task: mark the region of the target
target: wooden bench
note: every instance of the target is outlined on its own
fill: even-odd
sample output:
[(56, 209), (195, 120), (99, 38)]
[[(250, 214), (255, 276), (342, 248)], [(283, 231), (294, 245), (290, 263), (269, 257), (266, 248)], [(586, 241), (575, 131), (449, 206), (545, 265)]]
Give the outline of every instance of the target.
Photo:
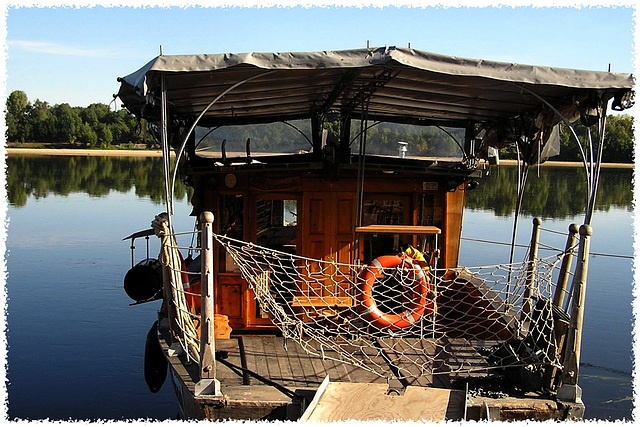
[(294, 297), (291, 305), (295, 310), (303, 313), (303, 321), (306, 321), (313, 317), (330, 317), (337, 316), (340, 311), (347, 309), (353, 306), (353, 299), (348, 296), (328, 296), (324, 297), (318, 296), (299, 295)]

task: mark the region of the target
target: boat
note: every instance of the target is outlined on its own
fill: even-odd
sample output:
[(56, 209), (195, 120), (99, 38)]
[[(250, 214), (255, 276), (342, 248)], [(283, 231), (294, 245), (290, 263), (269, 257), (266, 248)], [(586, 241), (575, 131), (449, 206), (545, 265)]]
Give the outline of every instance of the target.
[[(184, 419), (321, 420), (466, 420), (581, 419), (585, 411), (579, 380), (581, 336), (592, 216), (608, 108), (621, 111), (634, 105), (633, 74), (575, 70), (460, 58), (393, 46), (338, 51), (157, 56), (134, 73), (121, 78), (117, 95), (130, 113), (146, 121), (163, 150), (167, 210), (150, 219), (151, 227), (124, 238), (131, 241), (132, 268), (125, 277), (125, 289), (137, 304), (162, 299), (162, 305), (148, 338), (144, 372), (151, 391), (157, 391), (169, 376)], [(583, 225), (569, 225), (566, 247), (544, 257), (538, 254), (541, 221), (535, 218), (526, 258), (488, 267), (458, 265), (465, 195), (499, 164), (499, 149), (515, 146), (519, 168), (519, 188), (525, 188), (527, 171), (558, 152), (558, 127), (579, 121), (590, 127), (594, 136), (582, 150), (589, 189)], [(178, 178), (188, 184), (195, 231), (173, 230), (173, 189)], [(134, 264), (134, 241), (156, 235), (159, 239), (159, 255)]]

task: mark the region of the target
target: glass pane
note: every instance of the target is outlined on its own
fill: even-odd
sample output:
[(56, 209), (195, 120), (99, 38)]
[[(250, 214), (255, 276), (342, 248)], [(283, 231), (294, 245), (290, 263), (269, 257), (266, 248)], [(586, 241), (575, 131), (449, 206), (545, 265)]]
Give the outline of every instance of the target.
[[(400, 200), (370, 200), (363, 203), (363, 226), (372, 225), (383, 225), (404, 224), (404, 203)], [(363, 236), (364, 248), (364, 260), (367, 262), (379, 256), (397, 253), (400, 251), (401, 240), (397, 235), (385, 234), (367, 234)]]
[[(367, 128), (367, 139), (366, 146), (367, 154), (380, 155), (404, 158), (442, 158), (461, 159), (466, 129), (435, 126), (424, 126), (381, 122)], [(351, 120), (351, 150), (353, 154), (357, 154), (359, 149), (360, 120)]]
[[(220, 234), (236, 239), (243, 240), (243, 235), (244, 203), (244, 198), (240, 195), (222, 195), (220, 198)], [(222, 247), (220, 247), (219, 258), (220, 273), (240, 272), (238, 268), (231, 258)]]
[(259, 199), (256, 206), (257, 220), (257, 241), (258, 245), (289, 253), (296, 254), (297, 223), (297, 200), (279, 200)]
[(196, 152), (200, 156), (221, 158), (224, 140), (224, 148), (227, 158), (246, 158), (247, 143), (249, 139), (249, 152), (252, 157), (258, 157), (268, 154), (297, 154), (311, 151), (311, 127), (310, 120), (293, 120), (285, 123), (281, 122), (247, 125), (234, 125), (211, 128), (196, 127)]

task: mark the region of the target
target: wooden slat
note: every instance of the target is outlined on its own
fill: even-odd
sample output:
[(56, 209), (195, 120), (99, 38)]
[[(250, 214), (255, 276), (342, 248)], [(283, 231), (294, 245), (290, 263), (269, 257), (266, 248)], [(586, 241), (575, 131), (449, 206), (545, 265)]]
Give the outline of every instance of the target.
[(304, 384), (304, 374), (292, 366), (292, 362), (296, 358), (290, 359), (288, 351), (285, 351), (284, 346), (283, 339), (274, 339), (269, 343), (273, 346), (271, 350), (278, 360), (278, 364), (282, 378), (282, 384), (289, 387), (294, 386), (298, 387), (302, 384)]
[[(385, 353), (388, 358), (388, 362), (392, 370), (396, 368), (401, 378), (404, 377), (401, 381), (404, 385), (425, 386), (431, 386), (433, 382), (432, 374), (429, 372), (433, 367), (432, 359), (436, 350), (436, 346), (432, 340), (407, 338), (403, 340), (387, 339), (379, 339), (378, 344)], [(424, 370), (421, 370), (420, 365), (426, 366)]]
[[(243, 337), (243, 341), (245, 349), (245, 353), (247, 361), (247, 368), (251, 371), (261, 376), (268, 378), (269, 376), (266, 357), (264, 353), (264, 348), (261, 337)], [(251, 382), (254, 384), (256, 383), (252, 378)]]
[[(315, 372), (313, 371), (313, 367), (307, 367), (303, 366), (303, 359), (298, 349), (303, 350), (294, 342), (290, 340), (287, 343), (286, 355), (292, 371), (295, 373), (294, 380), (299, 387), (315, 388), (317, 379)], [(303, 353), (306, 357), (306, 353)]]
[[(226, 358), (222, 361), (216, 361), (216, 378), (222, 383), (226, 385), (241, 385), (243, 382), (243, 374), (241, 369), (243, 364), (237, 338), (231, 339), (216, 339), (216, 352), (226, 352)], [(237, 368), (228, 367), (225, 362), (232, 365)]]
[(401, 225), (367, 225), (369, 226), (356, 227), (354, 232), (361, 234), (398, 234), (421, 235), (441, 234), (441, 230), (437, 227), (433, 226), (423, 226)]
[(329, 296), (323, 297), (318, 297), (303, 295), (293, 297), (292, 307), (332, 307), (347, 308), (353, 306), (353, 298), (349, 297), (350, 296), (338, 297)]
[(299, 347), (297, 343), (296, 345), (299, 349), (299, 356), (303, 364), (307, 366), (311, 366), (315, 375), (315, 379), (316, 385), (321, 383), (324, 378), (327, 374), (327, 370), (321, 358), (317, 356), (307, 354), (302, 347)]
[[(269, 380), (289, 388), (316, 388), (328, 374), (332, 382), (375, 383), (387, 383), (387, 378), (352, 364), (341, 362), (337, 352), (325, 348), (325, 357), (307, 354), (301, 346), (292, 340), (287, 341), (287, 349), (283, 349), (283, 337), (246, 336), (242, 338), (247, 369)], [(371, 349), (369, 357), (358, 353), (364, 351), (355, 341), (352, 348), (346, 346), (345, 350), (353, 353), (355, 357), (370, 365), (374, 371), (379, 372), (373, 365), (392, 366), (399, 369), (401, 375), (405, 377), (401, 383), (405, 386), (433, 386), (446, 388), (450, 386), (450, 379), (458, 376), (448, 373), (450, 369), (473, 366), (481, 369), (486, 367), (486, 362), (466, 340), (447, 341), (424, 339), (397, 340), (389, 338), (379, 341), (379, 347), (385, 351), (385, 357), (376, 353), (379, 349)], [(229, 361), (241, 367), (241, 355), (236, 347), (231, 346)], [(223, 371), (225, 376), (237, 384), (243, 383), (236, 373)], [(434, 373), (420, 371), (420, 364), (426, 364)], [(248, 383), (254, 385), (263, 383), (255, 378), (250, 378)], [(221, 344), (221, 349), (227, 344)]]
[[(327, 374), (332, 378), (338, 381), (350, 382), (349, 372), (345, 368), (344, 364), (337, 361), (329, 358), (325, 358), (322, 362)], [(331, 355), (332, 351), (325, 351), (325, 354)]]
[[(242, 351), (243, 363), (244, 363), (243, 367), (248, 371), (252, 369), (257, 364), (256, 359), (255, 351), (251, 350), (247, 352), (245, 337), (238, 337), (240, 347), (241, 345)], [(243, 385), (251, 385), (256, 383), (255, 379), (250, 375), (246, 371), (243, 377)]]
[(267, 375), (263, 375), (267, 378), (278, 383), (282, 382), (283, 378), (279, 363), (278, 358), (273, 352), (273, 342), (274, 337), (266, 337), (258, 341), (262, 347), (262, 352), (265, 362), (265, 366), (267, 371)]

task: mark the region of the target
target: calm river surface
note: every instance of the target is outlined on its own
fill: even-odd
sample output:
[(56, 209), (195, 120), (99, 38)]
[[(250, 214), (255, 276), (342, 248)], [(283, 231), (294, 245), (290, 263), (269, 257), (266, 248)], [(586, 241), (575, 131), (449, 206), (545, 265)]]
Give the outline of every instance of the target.
[[(129, 242), (121, 239), (148, 226), (155, 215), (165, 210), (162, 199), (161, 159), (141, 158), (10, 156), (7, 160), (7, 197), (8, 201), (7, 254), (7, 367), (8, 419), (84, 420), (173, 419), (179, 410), (168, 379), (157, 394), (150, 393), (143, 379), (143, 357), (146, 335), (160, 306), (160, 301), (132, 306), (122, 287), (122, 278), (130, 266)], [(632, 170), (604, 170), (598, 209), (593, 220), (592, 253), (590, 264), (580, 381), (588, 419), (631, 420), (633, 403), (632, 372), (633, 227)], [(509, 247), (493, 245), (487, 249), (474, 239), (510, 242), (516, 169), (505, 167), (493, 170), (469, 196), (464, 216), (460, 263), (467, 266), (500, 264), (509, 260)], [(527, 197), (519, 222), (517, 243), (529, 243), (533, 211), (543, 219), (543, 228), (566, 233), (569, 223), (581, 224), (584, 216), (579, 207), (585, 202), (579, 169), (542, 168), (539, 177), (531, 170), (529, 184), (536, 194)], [(186, 231), (193, 229), (185, 188), (177, 190), (175, 230)], [(543, 232), (542, 241), (556, 247), (564, 247), (564, 236)], [(136, 257), (145, 256), (144, 240), (136, 240)], [(157, 238), (151, 238), (151, 254), (157, 255)]]

